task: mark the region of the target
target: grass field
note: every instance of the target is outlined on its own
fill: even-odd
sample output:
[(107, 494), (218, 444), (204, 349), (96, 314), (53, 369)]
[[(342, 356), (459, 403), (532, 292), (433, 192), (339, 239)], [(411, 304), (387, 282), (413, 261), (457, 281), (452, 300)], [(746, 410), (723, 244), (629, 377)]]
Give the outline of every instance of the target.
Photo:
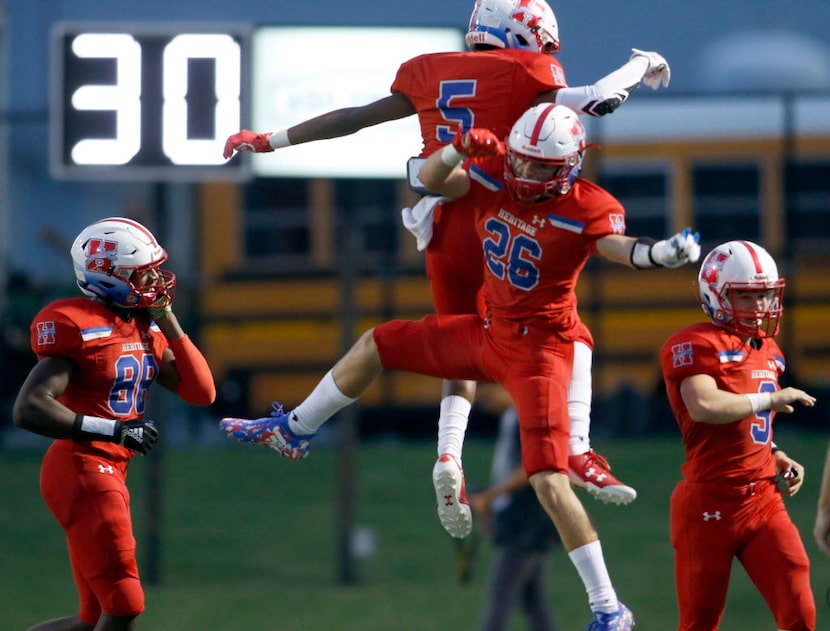
[[(482, 544), (472, 582), (461, 586), (456, 577), (453, 542), (438, 525), (430, 480), (434, 451), (432, 442), (400, 443), (366, 443), (358, 449), (356, 523), (374, 531), (377, 553), (359, 563), (356, 583), (345, 586), (338, 581), (336, 518), (337, 454), (333, 447), (317, 447), (308, 460), (293, 464), (266, 450), (234, 445), (194, 451), (168, 451), (162, 456), (165, 471), (161, 584), (147, 587), (147, 609), (138, 627), (154, 631), (475, 631), (482, 602), (488, 547)], [(636, 612), (639, 630), (670, 631), (676, 627), (671, 548), (668, 541), (668, 503), (683, 452), (676, 438), (648, 441), (595, 442), (595, 447), (610, 458), (617, 474), (639, 489), (639, 500), (627, 507), (606, 506), (583, 496), (601, 534), (606, 559), (621, 597)], [(0, 538), (0, 630), (21, 630), (38, 621), (75, 612), (75, 597), (60, 531), (40, 500), (37, 483), (40, 454), (4, 453), (0, 455)], [(820, 470), (829, 436), (779, 436), (777, 441), (808, 468), (802, 492), (788, 503), (813, 561), (813, 585), (819, 612), (818, 629), (830, 630), (830, 610), (824, 596), (830, 584), (830, 560), (818, 554), (811, 535)], [(562, 630), (582, 629), (588, 620), (587, 602), (579, 578), (561, 548), (554, 552), (550, 597)], [(722, 631), (774, 630), (774, 621), (740, 567), (736, 566)], [(138, 457), (130, 470), (138, 544), (144, 548), (147, 463)], [(464, 461), (468, 480), (486, 482), (491, 444), (469, 440)], [(512, 631), (526, 628), (516, 619)]]

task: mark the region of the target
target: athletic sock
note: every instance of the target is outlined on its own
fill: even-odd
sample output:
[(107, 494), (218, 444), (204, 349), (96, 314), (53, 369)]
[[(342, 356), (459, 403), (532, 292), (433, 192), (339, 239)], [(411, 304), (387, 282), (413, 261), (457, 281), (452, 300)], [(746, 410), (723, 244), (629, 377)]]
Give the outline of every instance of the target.
[(600, 541), (598, 540), (572, 550), (569, 554), (570, 558), (577, 570), (585, 586), (592, 611), (599, 611), (605, 613), (613, 613), (619, 610), (619, 603), (605, 564)]
[(356, 401), (358, 399), (348, 397), (342, 393), (335, 383), (331, 369), (321, 380), (308, 397), (289, 414), (288, 428), (295, 434), (313, 434), (332, 416), (340, 410)]
[(458, 395), (450, 395), (442, 399), (440, 406), (440, 413), (438, 423), (438, 432), (437, 451), (439, 457), (445, 453), (451, 454), (461, 463), (464, 438), (472, 405), (466, 398)]

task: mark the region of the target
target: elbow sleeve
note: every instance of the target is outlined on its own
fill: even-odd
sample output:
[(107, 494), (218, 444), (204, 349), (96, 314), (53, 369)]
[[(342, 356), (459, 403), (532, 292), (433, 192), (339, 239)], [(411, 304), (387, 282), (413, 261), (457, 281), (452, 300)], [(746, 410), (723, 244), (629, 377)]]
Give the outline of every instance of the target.
[(578, 113), (591, 115), (599, 117), (611, 113), (624, 103), (639, 86), (647, 67), (643, 67), (643, 61), (648, 62), (644, 57), (634, 57), (621, 67), (590, 86), (582, 86), (559, 89), (556, 95), (556, 102), (569, 107)]

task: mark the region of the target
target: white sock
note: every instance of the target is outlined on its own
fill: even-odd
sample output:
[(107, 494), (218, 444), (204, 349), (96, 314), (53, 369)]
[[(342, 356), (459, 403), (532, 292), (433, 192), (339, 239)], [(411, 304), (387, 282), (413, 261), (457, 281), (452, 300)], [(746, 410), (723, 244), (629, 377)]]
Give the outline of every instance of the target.
[(572, 456), (584, 454), (590, 450), (590, 441), (589, 432), (590, 420), (586, 420), (575, 415), (569, 403), (570, 422), (569, 455)]
[(467, 399), (458, 395), (451, 395), (442, 399), (440, 406), (440, 412), (438, 424), (438, 433), (437, 450), (439, 458), (444, 453), (451, 454), (461, 463), (464, 438), (472, 405)]
[(330, 417), (343, 408), (355, 402), (358, 399), (348, 397), (342, 393), (335, 383), (331, 369), (321, 380), (308, 397), (289, 414), (288, 428), (296, 434), (311, 434), (316, 432)]
[(604, 561), (600, 541), (598, 540), (570, 551), (569, 556), (577, 570), (585, 586), (592, 611), (599, 611), (605, 613), (615, 613), (619, 608), (619, 603)]
[(590, 450), (590, 418), (592, 394), (592, 377), (591, 373), (592, 357), (592, 348), (581, 342), (575, 342), (574, 347), (574, 360), (572, 374), (568, 389), (568, 409), (570, 425), (569, 455), (580, 455)]

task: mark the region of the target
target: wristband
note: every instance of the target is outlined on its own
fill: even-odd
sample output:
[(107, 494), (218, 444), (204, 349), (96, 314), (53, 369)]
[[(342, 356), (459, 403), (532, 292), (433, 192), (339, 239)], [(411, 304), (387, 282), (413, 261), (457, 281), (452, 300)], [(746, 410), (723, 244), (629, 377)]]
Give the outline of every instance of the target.
[(784, 451), (773, 442), (771, 444), (771, 453), (774, 454), (777, 452), (782, 451)]
[(292, 144), (288, 137), (287, 130), (280, 130), (268, 136), (268, 142), (270, 146), (274, 149), (290, 146)]
[(659, 266), (652, 257), (651, 250), (656, 240), (646, 237), (639, 237), (635, 242), (631, 252), (630, 260), (632, 265), (638, 269), (646, 269)]
[(461, 153), (451, 144), (447, 144), (442, 148), (440, 156), (442, 163), (449, 167), (455, 167), (462, 163), (466, 157)]
[(755, 393), (744, 395), (749, 399), (752, 409), (752, 413), (756, 414), (761, 411), (768, 410), (771, 408), (771, 397), (770, 393)]
[(77, 414), (75, 418), (73, 429), (73, 439), (80, 440), (99, 440), (103, 439), (113, 441), (118, 429), (118, 421), (114, 420)]

